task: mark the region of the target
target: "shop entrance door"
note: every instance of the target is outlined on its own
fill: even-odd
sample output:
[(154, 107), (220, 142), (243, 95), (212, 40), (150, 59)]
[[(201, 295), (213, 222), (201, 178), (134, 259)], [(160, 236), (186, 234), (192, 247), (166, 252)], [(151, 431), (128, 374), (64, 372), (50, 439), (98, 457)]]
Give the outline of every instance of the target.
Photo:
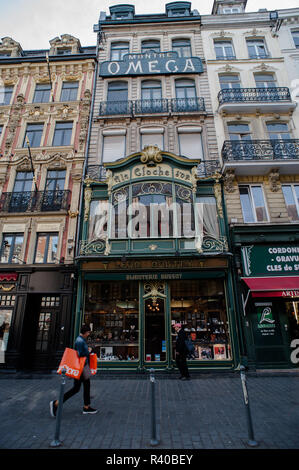
[(166, 365), (167, 358), (166, 347), (166, 284), (153, 282), (144, 284), (144, 294), (143, 298), (144, 302), (144, 364), (153, 366)]
[(270, 367), (285, 367), (289, 365), (289, 351), (285, 326), (286, 320), (284, 312), (273, 302), (261, 302), (254, 302), (254, 310), (250, 316), (250, 323), (255, 352), (255, 360), (257, 368)]

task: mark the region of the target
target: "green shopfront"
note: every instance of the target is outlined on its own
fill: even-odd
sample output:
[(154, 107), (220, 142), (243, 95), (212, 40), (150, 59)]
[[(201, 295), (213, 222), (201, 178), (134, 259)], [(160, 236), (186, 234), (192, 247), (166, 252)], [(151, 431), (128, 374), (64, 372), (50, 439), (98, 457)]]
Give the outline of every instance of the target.
[(239, 269), (240, 297), (241, 315), (243, 319), (245, 340), (247, 345), (247, 352), (248, 362), (258, 368), (287, 368), (298, 367), (298, 361), (294, 360), (292, 356), (293, 349), (292, 342), (299, 339), (299, 244), (295, 242), (294, 233), (290, 235), (290, 229), (281, 227), (280, 237), (282, 241), (278, 243), (273, 228), (261, 236), (255, 236), (255, 240), (261, 240), (260, 243), (253, 243), (253, 238), (250, 233), (245, 234), (248, 242), (251, 237), (251, 243), (244, 243), (240, 248), (241, 263)]
[(160, 151), (155, 147), (108, 165), (105, 169), (105, 180), (91, 174), (85, 181), (85, 205), (82, 223), (81, 239), (78, 256), (79, 272), (75, 336), (83, 323), (90, 324), (92, 331), (89, 342), (97, 354), (99, 367), (115, 369), (129, 368), (140, 370), (152, 367), (170, 370), (175, 369), (175, 337), (174, 324), (180, 321), (194, 345), (194, 352), (188, 359), (190, 368), (219, 369), (233, 369), (239, 364), (239, 350), (232, 281), (224, 215), (222, 205), (221, 185), (217, 174), (200, 179), (195, 171), (199, 162)]

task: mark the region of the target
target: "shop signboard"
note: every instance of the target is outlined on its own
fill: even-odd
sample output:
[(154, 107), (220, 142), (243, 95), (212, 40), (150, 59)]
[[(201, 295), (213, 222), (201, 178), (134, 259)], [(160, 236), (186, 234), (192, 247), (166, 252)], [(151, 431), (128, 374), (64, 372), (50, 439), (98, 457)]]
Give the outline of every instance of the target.
[(299, 275), (299, 245), (275, 244), (271, 245), (251, 245), (242, 247), (242, 259), (244, 275), (247, 276), (290, 276)]
[(126, 76), (138, 76), (166, 74), (170, 74), (203, 73), (203, 67), (201, 59), (197, 57), (179, 57), (177, 52), (172, 51), (166, 52), (157, 52), (151, 51), (146, 53), (134, 54), (125, 54), (122, 61), (103, 61), (100, 65), (99, 75), (103, 77)]
[(280, 324), (277, 314), (273, 311), (273, 307), (272, 303), (260, 302), (262, 303), (255, 303), (255, 310), (253, 314), (252, 323), (256, 346), (263, 345), (282, 345), (282, 338)]

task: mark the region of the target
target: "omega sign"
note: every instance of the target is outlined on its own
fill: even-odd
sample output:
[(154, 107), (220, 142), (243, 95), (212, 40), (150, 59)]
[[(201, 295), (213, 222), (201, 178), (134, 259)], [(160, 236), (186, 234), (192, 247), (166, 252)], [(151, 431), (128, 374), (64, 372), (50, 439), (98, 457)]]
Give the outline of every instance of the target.
[(145, 75), (168, 74), (201, 73), (203, 72), (203, 67), (201, 59), (197, 57), (178, 57), (177, 52), (167, 52), (163, 53), (150, 52), (142, 54), (127, 54), (124, 56), (122, 61), (109, 61), (103, 62), (100, 66), (99, 76), (128, 76)]

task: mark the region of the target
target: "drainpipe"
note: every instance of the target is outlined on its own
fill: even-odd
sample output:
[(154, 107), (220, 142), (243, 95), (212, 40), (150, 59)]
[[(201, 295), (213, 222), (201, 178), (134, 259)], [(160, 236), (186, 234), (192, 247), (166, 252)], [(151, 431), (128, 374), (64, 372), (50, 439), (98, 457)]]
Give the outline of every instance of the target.
[[(96, 87), (98, 71), (98, 58), (99, 44), (101, 40), (101, 30), (99, 24), (99, 29), (97, 35), (96, 55), (95, 62), (95, 66), (93, 82), (93, 87), (91, 103), (89, 121), (84, 161), (82, 176), (82, 183), (80, 186), (79, 210), (76, 227), (75, 244), (75, 251), (74, 255), (75, 257), (74, 261), (77, 265), (76, 258), (79, 253), (80, 232), (81, 224), (81, 218), (83, 203), (83, 196), (84, 192), (83, 187), (83, 182), (85, 178), (88, 160), (89, 147), (91, 130), (92, 122), (93, 118)], [(77, 320), (76, 318), (72, 328), (73, 337), (76, 333), (77, 326)], [(77, 281), (77, 300), (78, 298), (78, 280)], [(75, 312), (76, 314), (77, 303), (76, 301), (75, 306)], [(81, 294), (80, 297), (80, 302), (82, 302)], [(80, 284), (79, 288), (81, 288)]]

